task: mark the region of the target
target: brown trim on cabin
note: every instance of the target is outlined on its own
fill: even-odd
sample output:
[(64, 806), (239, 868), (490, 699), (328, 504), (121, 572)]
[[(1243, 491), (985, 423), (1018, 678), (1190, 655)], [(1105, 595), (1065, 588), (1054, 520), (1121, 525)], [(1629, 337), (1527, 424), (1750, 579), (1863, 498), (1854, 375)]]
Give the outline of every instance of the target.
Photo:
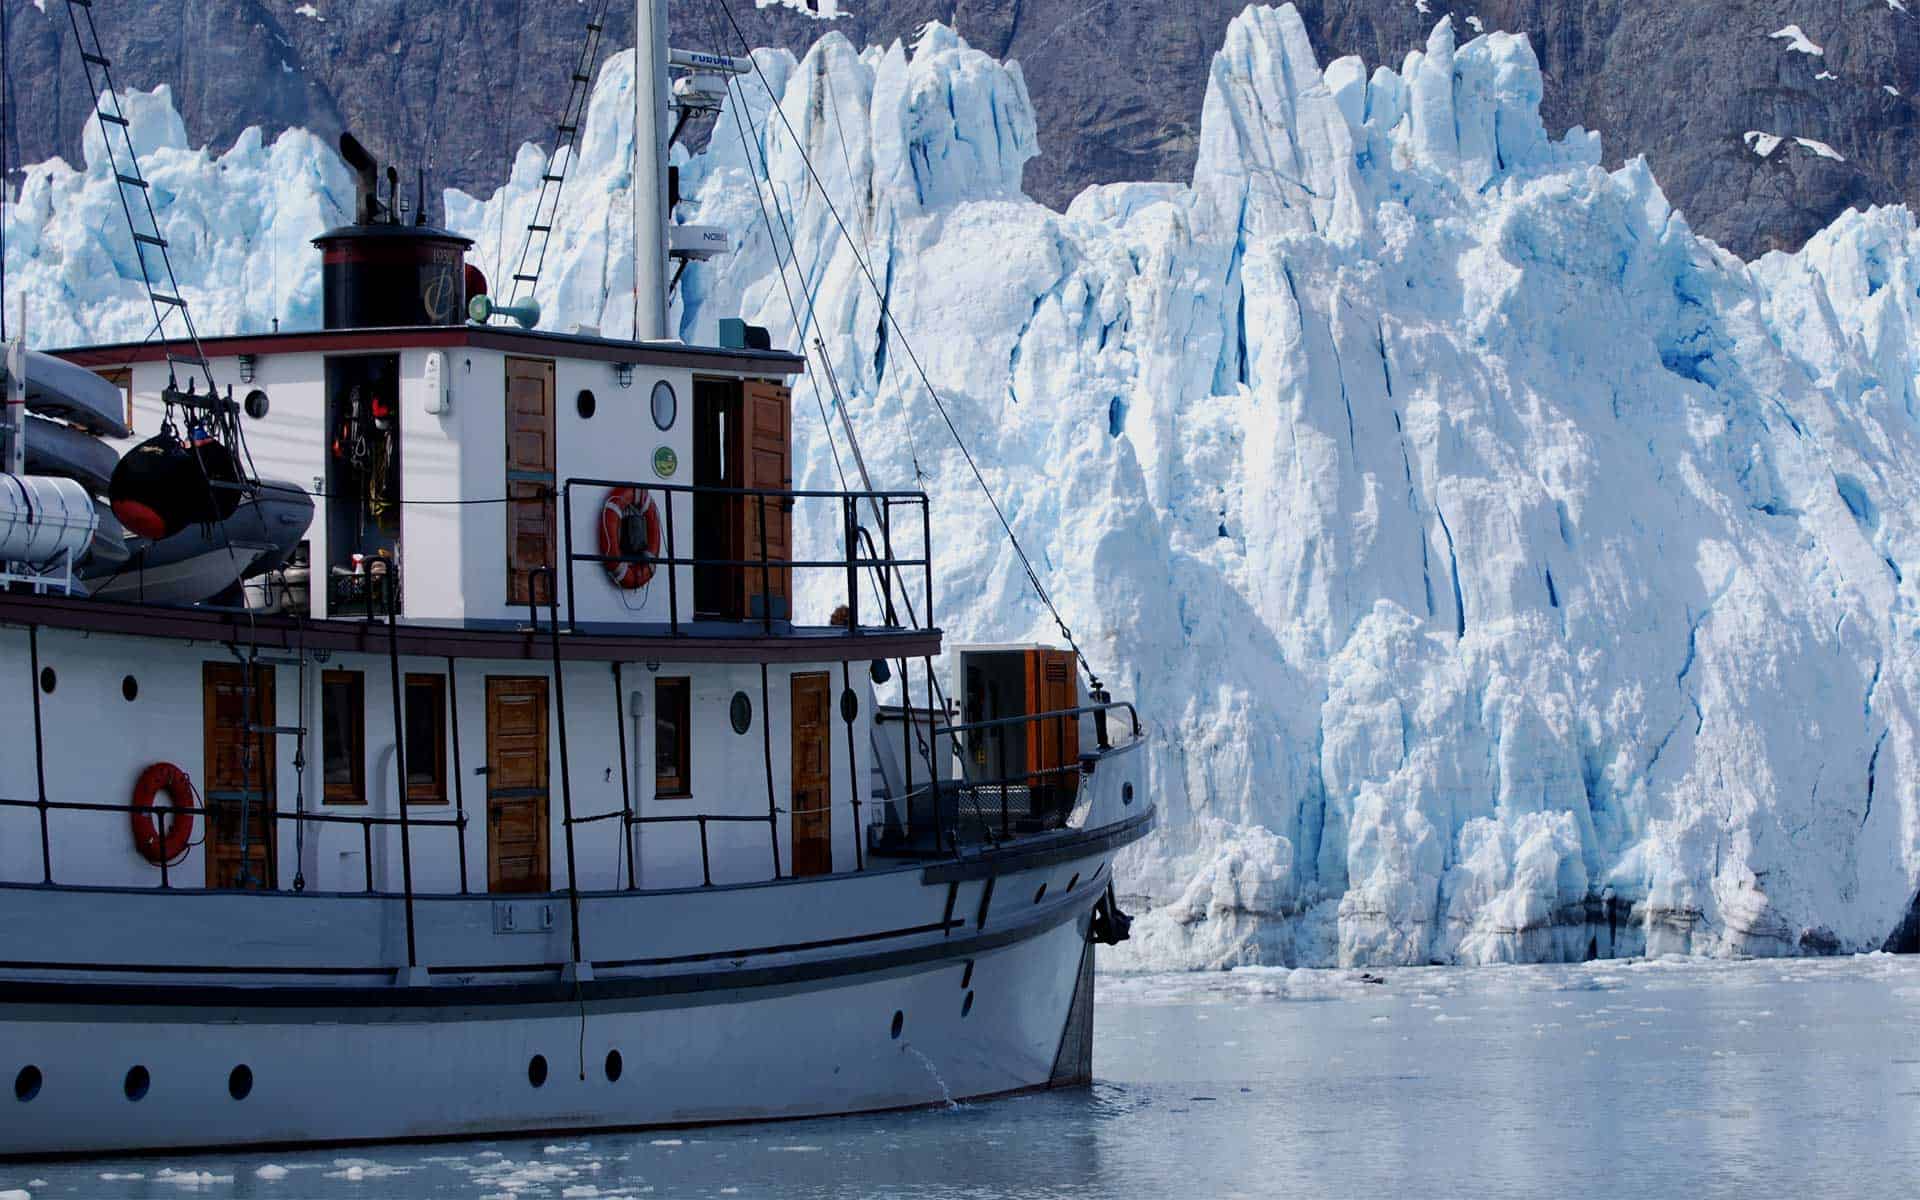
[[(632, 342), (582, 335), (476, 326), (430, 327), (391, 329), (349, 329), (250, 335), (203, 339), (202, 344), (208, 359), (311, 353), (355, 354), (466, 347), (523, 355), (554, 357), (765, 376), (784, 376), (805, 373), (805, 357), (782, 351), (762, 351)], [(52, 351), (56, 356), (89, 368), (120, 368), (140, 363), (163, 361), (169, 352), (182, 352), (176, 343), (152, 342), (79, 347)]]
[[(62, 596), (0, 594), (0, 624), (226, 644), (246, 642), (266, 650), (321, 650), (388, 655), (387, 625), (381, 621), (329, 619), (299, 621), (284, 617), (153, 606)], [(593, 662), (632, 661), (797, 664), (938, 656), (943, 634), (937, 630), (876, 630), (849, 637), (840, 630), (776, 635), (670, 636), (664, 632), (563, 634), (559, 641), (562, 660)], [(548, 660), (554, 652), (547, 632), (518, 628), (479, 628), (415, 623), (398, 625), (399, 653), (406, 656), (509, 660)]]

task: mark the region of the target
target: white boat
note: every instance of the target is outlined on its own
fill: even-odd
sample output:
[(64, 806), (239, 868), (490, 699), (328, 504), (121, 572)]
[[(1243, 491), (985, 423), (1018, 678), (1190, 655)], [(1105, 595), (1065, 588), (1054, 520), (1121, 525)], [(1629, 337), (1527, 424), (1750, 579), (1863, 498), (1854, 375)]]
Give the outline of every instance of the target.
[(120, 386), (100, 373), (47, 353), (29, 350), (25, 354), (26, 401), (29, 411), (52, 417), (99, 436), (125, 438), (132, 432), (127, 422), (127, 398)]
[(104, 495), (119, 457), (117, 450), (110, 444), (83, 430), (60, 422), (33, 415), (26, 419), (26, 466), (29, 473), (70, 479), (83, 485), (90, 495)]
[[(357, 223), (320, 239), (328, 319), (324, 331), (69, 349), (59, 357), (78, 368), (129, 368), (136, 427), (150, 430), (182, 409), (246, 441), (262, 476), (319, 483), (303, 556), (312, 580), (302, 612), (166, 603), (117, 587), (85, 595), (0, 593), (0, 726), (15, 732), (0, 763), (0, 912), (0, 1158), (440, 1138), (823, 1116), (920, 1106), (1090, 1081), (1095, 944), (1126, 936), (1113, 888), (1115, 854), (1153, 826), (1142, 725), (1129, 704), (1110, 701), (1072, 647), (950, 647), (936, 624), (938, 520), (921, 492), (796, 490), (790, 477), (791, 387), (806, 360), (734, 325), (720, 347), (666, 339), (671, 241), (664, 169), (670, 111), (664, 18), (642, 0), (643, 120), (658, 136), (635, 164), (652, 230), (637, 249), (639, 341), (561, 334), (460, 320), (463, 238), (397, 222), (365, 155)], [(243, 422), (226, 397), (242, 377), (264, 397)], [(182, 363), (210, 386), (182, 393)], [(712, 71), (741, 64), (674, 53)], [(130, 144), (116, 169), (138, 179)]]

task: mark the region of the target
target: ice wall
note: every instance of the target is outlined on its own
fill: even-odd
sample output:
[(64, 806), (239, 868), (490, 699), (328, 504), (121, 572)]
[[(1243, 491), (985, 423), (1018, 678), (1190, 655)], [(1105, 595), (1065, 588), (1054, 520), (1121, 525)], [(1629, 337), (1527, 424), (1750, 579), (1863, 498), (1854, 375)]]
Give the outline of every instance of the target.
[[(1549, 139), (1539, 120), (1540, 69), (1525, 38), (1493, 34), (1459, 45), (1448, 22), (1395, 70), (1344, 60), (1320, 66), (1291, 7), (1243, 13), (1214, 61), (1194, 182), (1092, 188), (1060, 215), (1021, 196), (1020, 169), (1039, 149), (1021, 75), (931, 25), (914, 44), (858, 51), (831, 33), (802, 60), (771, 51), (683, 175), (686, 220), (738, 230), (738, 253), (688, 270), (675, 314), (686, 336), (710, 339), (716, 318), (738, 314), (817, 354), (796, 396), (799, 485), (839, 482), (821, 412), (838, 384), (880, 486), (924, 485), (936, 498), (941, 623), (953, 640), (1057, 640), (913, 368), (924, 365), (1098, 670), (1154, 718), (1153, 776), (1164, 830), (1119, 863), (1140, 920), (1118, 963), (1526, 961), (1651, 951), (1785, 953), (1877, 947), (1903, 918), (1920, 877), (1916, 751), (1916, 485), (1920, 231), (1905, 209), (1850, 214), (1797, 254), (1746, 265), (1692, 235), (1640, 161), (1606, 173), (1593, 135)], [(604, 71), (541, 295), (555, 324), (631, 330), (630, 56)], [(495, 278), (517, 253), (541, 162), (527, 151), (502, 193), (482, 201), (450, 194), (447, 211)], [(89, 299), (73, 328), (115, 334), (52, 238), (112, 240), (116, 225), (44, 212), (29, 268)], [(887, 296), (900, 327), (885, 324), (868, 278)]]

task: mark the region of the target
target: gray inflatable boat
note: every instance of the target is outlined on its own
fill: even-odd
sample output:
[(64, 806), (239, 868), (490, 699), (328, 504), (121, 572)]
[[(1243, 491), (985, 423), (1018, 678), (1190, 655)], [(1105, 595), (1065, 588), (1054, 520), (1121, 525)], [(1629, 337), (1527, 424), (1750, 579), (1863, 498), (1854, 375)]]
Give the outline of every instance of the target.
[(295, 484), (261, 481), (258, 492), (245, 498), (226, 520), (212, 525), (194, 525), (157, 543), (135, 538), (128, 544), (131, 552), (123, 566), (82, 572), (93, 597), (153, 604), (192, 605), (209, 601), (248, 579), (283, 566), (310, 527), (314, 509), (312, 498)]
[(29, 474), (69, 478), (85, 486), (89, 493), (97, 496), (106, 494), (120, 454), (113, 446), (90, 433), (60, 422), (29, 414), (27, 419), (26, 442), (26, 463)]
[(58, 418), (99, 436), (122, 438), (131, 437), (132, 431), (126, 420), (126, 397), (120, 386), (85, 368), (43, 352), (29, 350), (24, 353), (28, 411)]

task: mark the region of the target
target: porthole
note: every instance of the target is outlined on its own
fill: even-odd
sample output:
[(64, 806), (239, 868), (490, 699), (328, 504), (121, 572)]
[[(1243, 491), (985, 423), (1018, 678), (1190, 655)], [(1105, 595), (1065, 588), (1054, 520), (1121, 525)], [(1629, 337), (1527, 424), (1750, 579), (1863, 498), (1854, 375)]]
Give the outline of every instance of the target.
[(548, 1078), (548, 1064), (543, 1055), (535, 1054), (528, 1063), (527, 1074), (530, 1085), (536, 1089), (542, 1087)]
[(652, 419), (658, 429), (662, 431), (670, 430), (674, 424), (677, 416), (677, 398), (671, 384), (665, 380), (655, 382), (652, 390), (650, 403)]
[(43, 1083), (42, 1073), (37, 1066), (29, 1065), (22, 1068), (17, 1074), (14, 1083), (14, 1091), (17, 1102), (29, 1102), (36, 1098), (40, 1091)]
[(895, 1040), (900, 1039), (904, 1026), (904, 1012), (897, 1010), (893, 1015), (891, 1025), (891, 1038)]
[(1123, 804), (1129, 805), (1133, 802), (1134, 796), (1134, 786), (1129, 782), (1123, 785), (1122, 794)]
[(39, 680), (41, 689), (44, 693), (53, 694), (57, 685), (57, 675), (52, 667), (43, 667), (40, 673)]
[(229, 1076), (228, 1085), (229, 1095), (236, 1101), (245, 1100), (250, 1094), (254, 1084), (253, 1072), (247, 1065), (241, 1064), (234, 1067)]
[(609, 1083), (618, 1082), (623, 1073), (623, 1058), (618, 1049), (610, 1049), (606, 1056), (604, 1066), (606, 1078)]
[(127, 1072), (123, 1085), (123, 1091), (129, 1101), (141, 1101), (148, 1093), (151, 1086), (151, 1075), (147, 1068), (141, 1065), (136, 1065)]
[(576, 400), (576, 409), (581, 419), (590, 419), (594, 416), (597, 409), (597, 401), (593, 392), (589, 389), (582, 389), (578, 394)]
[(1076, 888), (1080, 877), (1076, 872), (1070, 879), (1068, 886), (1068, 891), (1071, 892)]
[(129, 702), (135, 701), (138, 697), (139, 687), (138, 680), (130, 674), (123, 678), (121, 689), (124, 699)]
[(963, 990), (970, 988), (974, 969), (974, 962), (970, 959), (966, 964), (960, 985)]
[(249, 417), (255, 420), (263, 419), (268, 415), (270, 403), (267, 393), (262, 390), (254, 389), (247, 394), (243, 402), (244, 410)]
[(731, 726), (736, 734), (743, 735), (749, 732), (752, 724), (752, 705), (750, 697), (743, 691), (737, 691), (731, 699), (729, 712)]
[(1035, 904), (1040, 903), (1045, 897), (1047, 889), (1047, 885), (1043, 882), (1036, 892), (1034, 899)]
[(840, 710), (843, 721), (849, 724), (854, 723), (859, 713), (859, 703), (857, 695), (851, 688), (843, 689), (840, 700)]
[(974, 1002), (974, 993), (969, 991), (964, 998), (961, 1013), (963, 1019), (970, 1015)]

